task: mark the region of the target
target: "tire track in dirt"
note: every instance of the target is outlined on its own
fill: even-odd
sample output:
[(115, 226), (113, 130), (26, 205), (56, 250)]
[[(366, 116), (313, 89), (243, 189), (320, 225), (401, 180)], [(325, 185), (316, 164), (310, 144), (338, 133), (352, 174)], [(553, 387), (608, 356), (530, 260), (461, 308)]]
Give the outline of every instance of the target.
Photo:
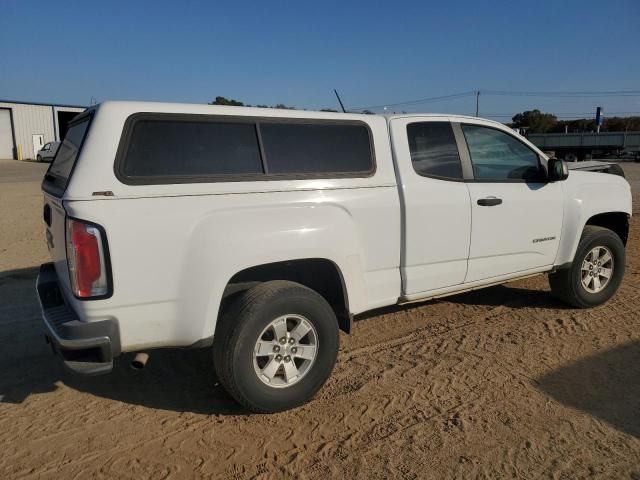
[[(428, 444), (444, 445), (446, 441), (460, 437), (460, 429), (468, 420), (460, 411), (478, 412), (488, 399), (471, 393), (479, 390), (477, 381), (470, 381), (464, 370), (483, 368), (491, 382), (499, 387), (519, 376), (512, 374), (514, 363), (491, 358), (508, 343), (530, 336), (556, 338), (588, 333), (590, 328), (600, 328), (610, 315), (629, 314), (637, 315), (639, 306), (616, 300), (608, 308), (589, 311), (574, 311), (567, 321), (554, 310), (522, 307), (521, 302), (475, 314), (470, 318), (462, 316), (429, 326), (405, 336), (347, 351), (342, 354), (333, 379), (316, 401), (303, 410), (323, 411), (337, 404), (349, 404), (348, 413), (343, 411), (329, 425), (312, 422), (308, 435), (301, 428), (276, 429), (266, 421), (269, 432), (303, 447), (276, 448), (263, 438), (257, 444), (260, 448), (242, 448), (251, 432), (246, 432), (235, 437), (238, 444), (223, 458), (233, 466), (222, 473), (230, 478), (243, 478), (282, 467), (282, 458), (289, 467), (281, 470), (284, 475), (297, 471), (327, 471), (318, 466), (317, 458), (327, 462), (346, 461), (359, 452), (364, 458), (390, 455), (386, 445), (394, 439), (421, 438), (425, 429), (433, 430)], [(191, 426), (183, 425), (182, 432), (165, 433), (145, 447), (112, 447), (100, 454), (93, 453), (74, 457), (73, 469), (101, 459), (103, 471), (113, 474), (134, 470), (142, 476), (148, 471), (161, 471), (158, 465), (122, 464), (117, 459), (125, 453), (139, 457), (160, 441), (166, 448), (174, 436), (185, 438), (172, 451), (193, 459), (184, 468), (200, 465), (203, 474), (211, 466), (198, 451), (209, 451), (217, 446), (205, 440), (191, 446), (189, 437), (210, 425), (207, 417)], [(415, 452), (409, 451), (399, 465), (388, 470), (389, 474), (409, 476), (416, 471)], [(82, 440), (82, 426), (59, 425), (72, 445)], [(38, 471), (45, 476), (61, 468), (59, 459), (52, 459)], [(503, 466), (513, 464), (517, 456), (511, 448), (504, 452)], [(292, 422), (297, 426), (308, 424), (303, 411)], [(515, 335), (509, 330), (515, 324), (529, 326)], [(462, 460), (463, 467), (476, 467), (478, 462)], [(108, 418), (92, 427), (97, 428), (113, 419)], [(55, 439), (60, 435), (51, 438), (43, 437), (43, 444)], [(407, 378), (414, 379), (414, 383), (403, 383)], [(183, 470), (167, 470), (176, 474)], [(492, 366), (485, 365), (490, 357)], [(27, 470), (14, 473), (28, 474)], [(385, 321), (381, 317), (373, 322)], [(227, 450), (231, 439), (226, 440)]]

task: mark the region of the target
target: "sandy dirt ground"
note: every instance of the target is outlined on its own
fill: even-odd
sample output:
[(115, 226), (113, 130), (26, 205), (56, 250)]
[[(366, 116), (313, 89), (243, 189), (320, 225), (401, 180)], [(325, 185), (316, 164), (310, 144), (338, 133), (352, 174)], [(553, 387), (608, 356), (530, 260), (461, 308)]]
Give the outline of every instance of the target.
[[(591, 310), (568, 309), (550, 297), (546, 276), (408, 307), (388, 309), (359, 317), (352, 335), (341, 335), (341, 352), (332, 378), (311, 403), (294, 411), (273, 415), (251, 415), (237, 407), (217, 384), (212, 373), (210, 351), (154, 351), (144, 372), (132, 372), (125, 357), (110, 376), (83, 378), (67, 373), (45, 343), (34, 290), (36, 267), (47, 258), (42, 225), (39, 183), (44, 165), (0, 161), (0, 478), (176, 478), (207, 477), (237, 479), (260, 478), (620, 478), (640, 479), (640, 257), (638, 253), (640, 222), (635, 216), (629, 241), (626, 277), (618, 294), (607, 305)], [(633, 186), (636, 206), (640, 204), (640, 164), (623, 165)]]

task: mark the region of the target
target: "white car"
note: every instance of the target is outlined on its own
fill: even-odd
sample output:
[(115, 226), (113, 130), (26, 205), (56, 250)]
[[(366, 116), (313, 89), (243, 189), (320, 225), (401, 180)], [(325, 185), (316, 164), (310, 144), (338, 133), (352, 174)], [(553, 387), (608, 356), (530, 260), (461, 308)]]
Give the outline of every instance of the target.
[[(251, 411), (272, 412), (295, 407), (311, 399), (327, 380), (337, 359), (340, 329), (351, 332), (353, 315), (384, 306), (425, 300), (501, 283), (536, 274), (548, 274), (553, 294), (578, 309), (603, 304), (617, 291), (624, 273), (631, 200), (630, 184), (620, 176), (591, 172), (568, 171), (563, 160), (549, 159), (532, 144), (500, 123), (465, 116), (421, 114), (385, 116), (185, 104), (106, 102), (75, 118), (43, 181), (45, 230), (52, 262), (42, 266), (37, 285), (48, 339), (70, 369), (87, 374), (110, 372), (115, 358), (125, 352), (145, 352), (158, 347), (211, 348), (218, 379), (234, 398)], [(144, 354), (136, 358), (139, 366), (147, 360)]]
[(51, 162), (55, 156), (60, 145), (60, 142), (49, 142), (44, 145), (37, 153), (36, 158), (38, 162)]

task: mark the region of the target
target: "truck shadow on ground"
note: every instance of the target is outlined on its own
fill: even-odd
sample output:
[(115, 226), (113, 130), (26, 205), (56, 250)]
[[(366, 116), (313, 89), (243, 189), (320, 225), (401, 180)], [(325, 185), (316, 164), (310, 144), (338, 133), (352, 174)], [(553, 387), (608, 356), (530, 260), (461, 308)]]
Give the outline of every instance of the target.
[[(152, 350), (147, 367), (142, 371), (130, 370), (129, 363), (134, 355), (130, 354), (119, 357), (112, 374), (98, 377), (80, 377), (66, 371), (43, 340), (44, 328), (41, 322), (34, 286), (37, 269), (25, 269), (0, 273), (0, 386), (0, 403), (24, 403), (31, 395), (51, 393), (55, 395), (59, 389), (69, 388), (98, 397), (141, 406), (170, 411), (225, 415), (244, 415), (249, 413), (237, 405), (217, 383), (213, 369), (210, 349), (192, 350)], [(537, 380), (536, 385), (541, 391), (567, 406), (579, 409), (605, 421), (625, 432), (640, 438), (640, 342), (634, 342), (563, 367)], [(450, 297), (445, 301), (475, 305), (501, 305), (505, 303), (542, 308), (563, 308), (547, 292), (499, 286), (481, 292), (473, 292)], [(386, 312), (379, 310), (360, 318), (371, 318)], [(392, 307), (384, 310), (401, 310), (409, 307)], [(60, 402), (69, 401), (63, 391)]]
[(82, 377), (66, 372), (64, 383), (70, 387), (99, 397), (108, 398), (123, 402), (171, 411), (221, 415), (244, 415), (249, 413), (235, 402), (218, 383), (214, 371), (211, 351), (207, 349), (187, 350), (161, 349), (149, 351), (149, 362), (143, 370), (134, 370), (129, 366), (134, 354), (125, 354), (117, 359), (112, 374), (95, 377)]
[(505, 306), (509, 308), (535, 308), (559, 310), (564, 310), (570, 308), (565, 304), (554, 298), (548, 290), (538, 290), (515, 287), (504, 285), (490, 287), (430, 300), (420, 301), (414, 303), (384, 307), (356, 316), (355, 321), (367, 320), (385, 314), (397, 312), (413, 308), (419, 308), (424, 305), (435, 302), (440, 302), (464, 305), (492, 307)]
[(443, 298), (439, 301), (448, 301), (453, 303), (478, 306), (505, 306), (509, 308), (537, 308), (559, 310), (564, 310), (570, 308), (553, 296), (549, 290), (537, 290), (505, 285), (498, 285), (491, 287), (472, 291), (465, 293)]
[[(0, 272), (0, 403), (23, 403), (32, 395), (51, 393), (67, 387), (100, 397), (127, 403), (172, 411), (228, 415), (241, 415), (249, 413), (239, 407), (217, 382), (213, 369), (212, 357), (210, 349), (189, 350), (173, 349), (150, 350), (150, 359), (145, 369), (141, 371), (131, 370), (130, 363), (134, 354), (125, 354), (116, 360), (112, 374), (93, 377), (82, 377), (67, 371), (44, 340), (45, 329), (42, 323), (34, 286), (38, 272), (37, 268)], [(69, 396), (63, 396), (60, 401), (68, 401)]]
[(579, 360), (556, 370), (542, 377), (537, 379), (537, 387), (548, 395), (565, 405), (592, 415), (606, 422), (619, 430), (640, 439), (640, 341), (635, 341)]
[[(23, 403), (30, 395), (53, 392), (66, 387), (101, 398), (163, 410), (211, 415), (244, 415), (249, 413), (237, 404), (233, 400), (218, 384), (211, 363), (211, 354), (209, 350), (150, 350), (150, 359), (145, 370), (134, 370), (129, 367), (134, 354), (126, 354), (116, 359), (113, 370), (110, 374), (91, 377), (80, 376), (66, 370), (59, 359), (55, 357), (46, 344), (44, 349), (38, 345), (38, 356), (22, 366), (22, 375), (11, 378), (1, 378), (0, 383), (0, 403)], [(61, 402), (67, 401), (69, 396), (61, 397)], [(1, 360), (0, 368), (4, 369)]]

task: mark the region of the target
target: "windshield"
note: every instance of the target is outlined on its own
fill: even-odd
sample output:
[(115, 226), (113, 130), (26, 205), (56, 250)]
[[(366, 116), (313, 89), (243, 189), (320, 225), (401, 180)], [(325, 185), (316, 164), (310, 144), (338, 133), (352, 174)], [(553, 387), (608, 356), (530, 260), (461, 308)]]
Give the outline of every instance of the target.
[(55, 190), (51, 193), (61, 194), (66, 187), (73, 168), (82, 146), (90, 121), (91, 117), (88, 116), (80, 121), (72, 124), (69, 128), (64, 139), (60, 145), (54, 159), (45, 176), (43, 183), (43, 188)]

